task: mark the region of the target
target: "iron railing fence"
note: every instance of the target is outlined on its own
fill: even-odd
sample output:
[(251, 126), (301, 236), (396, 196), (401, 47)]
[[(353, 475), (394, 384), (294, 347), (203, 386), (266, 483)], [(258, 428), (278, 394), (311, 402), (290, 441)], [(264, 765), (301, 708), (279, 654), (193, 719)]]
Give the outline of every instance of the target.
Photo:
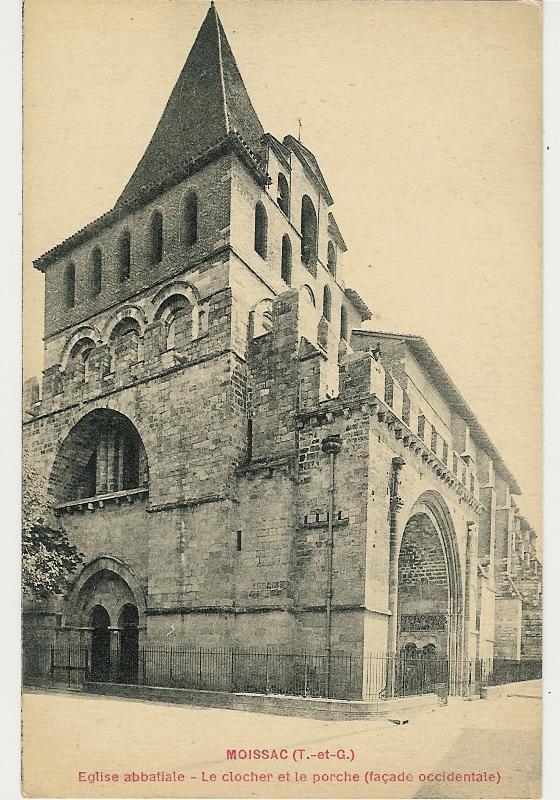
[(79, 687), (91, 682), (131, 684), (224, 692), (238, 692), (323, 698), (376, 700), (431, 693), (437, 693), (443, 701), (449, 694), (466, 696), (480, 693), (480, 687), (541, 677), (541, 662), (492, 660), (452, 661), (445, 659), (378, 653), (356, 656), (346, 652), (333, 652), (329, 658), (323, 653), (305, 653), (285, 652), (275, 649), (210, 648), (186, 645), (148, 645), (131, 648), (114, 646), (92, 652), (91, 647), (75, 645), (35, 645), (23, 649), (23, 681), (42, 682)]

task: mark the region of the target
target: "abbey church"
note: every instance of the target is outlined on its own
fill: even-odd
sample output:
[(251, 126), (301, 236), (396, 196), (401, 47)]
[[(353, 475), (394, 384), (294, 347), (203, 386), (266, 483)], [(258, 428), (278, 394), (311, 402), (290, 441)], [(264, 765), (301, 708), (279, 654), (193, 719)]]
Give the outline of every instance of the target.
[(314, 154), (291, 134), (280, 140), (265, 131), (248, 95), (217, 12), (212, 3), (145, 152), (113, 208), (34, 261), (45, 280), (44, 372), (24, 385), (24, 446), (48, 481), (49, 499), (58, 523), (85, 558), (64, 597), (28, 601), (24, 610), (24, 644), (85, 645), (98, 666), (112, 642), (128, 648), (132, 660), (143, 645), (223, 646), (353, 654), (414, 652), (459, 661), (474, 659), (541, 659), (541, 566), (536, 554), (534, 531), (515, 505), (520, 486), (423, 337), (375, 331), (364, 325), (372, 315), (363, 299), (344, 283), (347, 245), (335, 218), (333, 198)]

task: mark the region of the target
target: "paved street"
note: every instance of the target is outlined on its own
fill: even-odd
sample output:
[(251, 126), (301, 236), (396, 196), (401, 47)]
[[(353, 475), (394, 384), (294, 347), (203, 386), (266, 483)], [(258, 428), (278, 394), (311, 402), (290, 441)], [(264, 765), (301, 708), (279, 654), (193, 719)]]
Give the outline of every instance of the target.
[[(29, 692), (24, 695), (24, 790), (28, 797), (255, 797), (496, 798), (532, 798), (540, 796), (540, 703), (534, 681), (521, 696), (482, 701), (451, 700), (449, 706), (411, 719), (408, 724), (398, 725), (386, 721), (330, 722), (65, 693)], [(279, 759), (227, 759), (226, 749), (276, 749)], [(471, 782), (456, 781), (466, 773), (471, 774)], [(98, 780), (115, 774), (119, 781)], [(162, 780), (167, 775), (175, 780)]]

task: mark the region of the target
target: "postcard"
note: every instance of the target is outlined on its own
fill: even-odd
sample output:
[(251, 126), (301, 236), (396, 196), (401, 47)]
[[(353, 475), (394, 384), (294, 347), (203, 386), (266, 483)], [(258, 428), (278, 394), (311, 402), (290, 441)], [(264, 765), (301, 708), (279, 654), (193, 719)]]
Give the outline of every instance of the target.
[(22, 790), (25, 797), (536, 798), (541, 795), (542, 597), (541, 445), (542, 8), (538, 3), (320, 0), (95, 0), (27, 0), (24, 11), (24, 258)]

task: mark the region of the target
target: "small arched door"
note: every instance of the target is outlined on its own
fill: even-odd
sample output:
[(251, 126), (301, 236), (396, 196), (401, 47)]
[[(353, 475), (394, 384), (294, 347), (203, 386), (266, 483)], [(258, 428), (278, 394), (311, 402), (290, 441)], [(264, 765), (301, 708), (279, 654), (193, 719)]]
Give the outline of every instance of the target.
[(106, 609), (101, 605), (97, 605), (93, 608), (91, 616), (92, 636), (91, 665), (91, 678), (95, 681), (103, 681), (108, 680), (110, 673), (110, 618)]
[(139, 641), (138, 625), (139, 621), (138, 611), (135, 605), (131, 604), (126, 604), (120, 613), (118, 623), (120, 635), (119, 678), (123, 683), (133, 683), (137, 681), (138, 675), (138, 663)]

